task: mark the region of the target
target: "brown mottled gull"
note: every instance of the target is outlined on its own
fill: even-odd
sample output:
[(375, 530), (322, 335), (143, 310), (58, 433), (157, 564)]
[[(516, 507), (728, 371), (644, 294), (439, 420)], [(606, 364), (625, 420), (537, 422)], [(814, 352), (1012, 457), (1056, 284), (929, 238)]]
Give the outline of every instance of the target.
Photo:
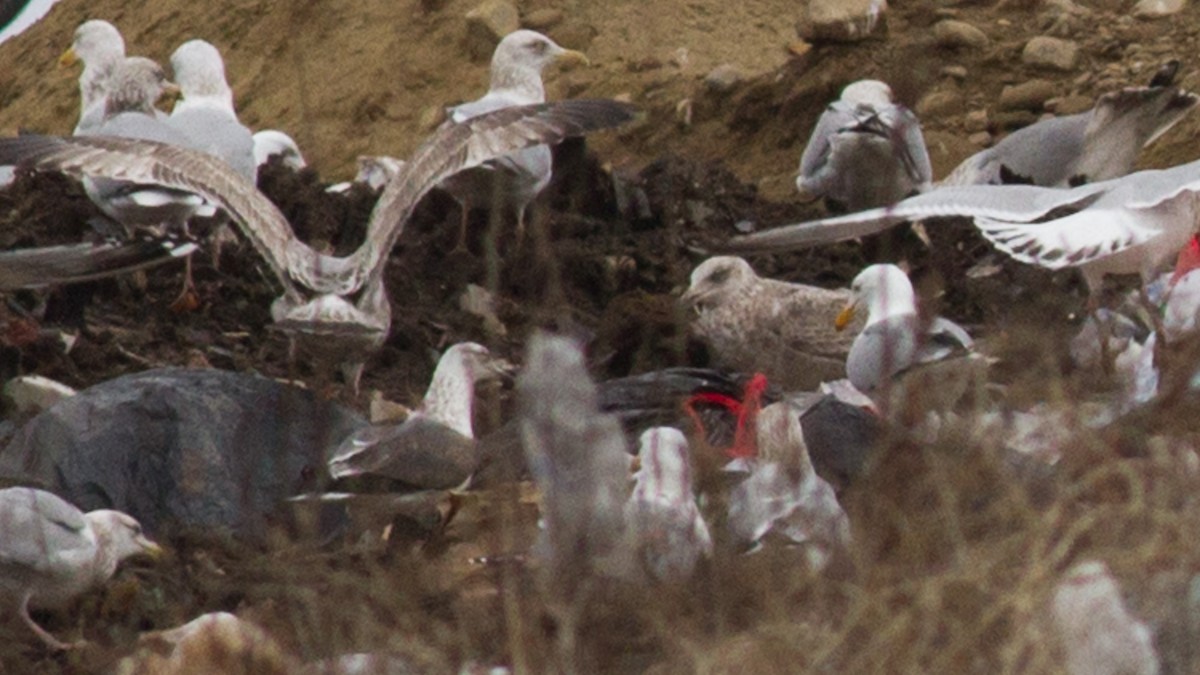
[(0, 490), (0, 594), (15, 604), (23, 621), (51, 648), (62, 650), (76, 645), (61, 642), (34, 622), (29, 613), (29, 607), (58, 608), (89, 589), (108, 580), (122, 560), (138, 554), (160, 555), (162, 549), (144, 536), (138, 522), (126, 514), (110, 510), (100, 510), (84, 513), (59, 497), (41, 490), (20, 487)]
[(388, 255), (420, 198), (446, 177), (517, 149), (628, 122), (632, 117), (633, 107), (613, 101), (578, 100), (504, 108), (440, 129), (417, 150), (384, 191), (372, 212), (363, 245), (345, 258), (321, 254), (299, 240), (278, 208), (224, 161), (191, 149), (150, 142), (108, 137), (59, 138), (31, 135), (0, 139), (0, 163), (28, 163), (36, 169), (113, 178), (191, 191), (222, 207), (269, 264), (284, 292), (270, 308), (276, 327), (291, 333), (316, 360), (342, 364), (347, 381), (355, 391), (365, 361), (382, 343), (391, 328), (391, 309), (382, 278)]
[(737, 257), (714, 257), (701, 263), (692, 273), (690, 286), (679, 301), (696, 312), (690, 328), (712, 351), (715, 358), (723, 367), (749, 372), (763, 372), (778, 386), (790, 390), (813, 389), (822, 382), (845, 378), (845, 361), (855, 338), (833, 329), (834, 319), (853, 295), (845, 290), (831, 290), (759, 277), (745, 260)]

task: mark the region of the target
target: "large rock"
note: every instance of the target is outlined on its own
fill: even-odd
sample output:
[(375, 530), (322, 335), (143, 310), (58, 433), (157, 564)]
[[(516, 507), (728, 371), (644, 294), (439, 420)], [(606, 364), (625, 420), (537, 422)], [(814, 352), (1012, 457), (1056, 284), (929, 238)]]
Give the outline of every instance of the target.
[(1041, 111), (1046, 101), (1054, 97), (1057, 91), (1053, 83), (1046, 80), (1036, 79), (1019, 84), (1003, 87), (997, 106), (1000, 111), (1024, 110)]
[(936, 44), (940, 46), (951, 48), (983, 49), (990, 45), (990, 40), (984, 32), (975, 26), (966, 22), (952, 19), (947, 19), (938, 22), (933, 28), (933, 33)]
[(1158, 18), (1175, 14), (1183, 10), (1186, 6), (1188, 0), (1139, 0), (1133, 8), (1133, 14), (1137, 17), (1147, 19), (1151, 19)]
[(476, 60), (490, 59), (496, 46), (503, 37), (520, 28), (520, 18), (517, 6), (508, 0), (485, 0), (465, 15), (467, 26), (467, 47), (471, 57)]
[(1022, 61), (1027, 65), (1044, 68), (1066, 71), (1074, 69), (1078, 62), (1080, 49), (1076, 42), (1047, 36), (1039, 36), (1031, 39), (1026, 45), (1022, 53)]
[(298, 493), (319, 488), (328, 480), (326, 457), (343, 438), (366, 423), (357, 413), (305, 390), (256, 376), (217, 370), (171, 369), (127, 375), (92, 387), (58, 403), (27, 423), (0, 454), (0, 478), (43, 486), (86, 510), (111, 507), (134, 515), (154, 537), (176, 527), (219, 528), (254, 540), (279, 516), (282, 501)]
[(812, 42), (829, 41), (856, 41), (864, 39), (883, 27), (883, 15), (887, 8), (887, 0), (809, 0), (806, 6), (806, 10), (797, 25), (797, 30), (801, 37)]

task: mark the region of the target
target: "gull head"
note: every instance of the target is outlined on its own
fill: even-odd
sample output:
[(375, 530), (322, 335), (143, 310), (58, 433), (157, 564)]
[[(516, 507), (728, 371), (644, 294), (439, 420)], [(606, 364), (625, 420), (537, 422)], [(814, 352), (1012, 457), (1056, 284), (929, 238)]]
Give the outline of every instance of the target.
[(184, 98), (228, 97), (232, 106), (232, 95), (226, 80), (224, 63), (219, 51), (211, 44), (203, 40), (195, 39), (184, 43), (174, 51), (170, 60), (173, 73)]
[(307, 164), (296, 142), (284, 132), (276, 130), (265, 130), (257, 132), (253, 135), (254, 147), (254, 154), (256, 165), (260, 167), (268, 162), (271, 157), (276, 155), (280, 156), (284, 165), (298, 171), (305, 168)]
[(97, 510), (89, 512), (84, 516), (96, 534), (101, 546), (104, 546), (114, 566), (122, 560), (139, 555), (144, 555), (154, 559), (162, 558), (163, 549), (157, 544), (146, 537), (139, 522), (127, 514), (113, 510)]
[(879, 108), (891, 105), (894, 99), (892, 91), (886, 83), (876, 80), (861, 80), (850, 84), (843, 89), (840, 100), (848, 104), (856, 106), (868, 106)]
[(680, 305), (695, 310), (698, 314), (705, 310), (713, 309), (739, 297), (746, 289), (757, 281), (758, 277), (749, 263), (740, 257), (730, 256), (719, 256), (708, 259), (695, 268), (691, 275), (689, 288), (680, 298)]
[(899, 267), (889, 264), (876, 264), (865, 268), (853, 281), (851, 287), (854, 297), (839, 314), (835, 321), (835, 328), (842, 330), (853, 320), (861, 306), (865, 305), (867, 312), (867, 325), (895, 316), (916, 314), (915, 295), (910, 281), (907, 276)]
[(60, 67), (70, 67), (82, 60), (86, 64), (101, 64), (107, 61), (115, 61), (125, 55), (125, 43), (120, 33), (111, 23), (101, 20), (89, 20), (79, 25), (74, 34), (72, 45), (61, 55), (58, 62)]
[(472, 381), (485, 381), (510, 376), (515, 372), (514, 366), (503, 358), (493, 355), (485, 346), (472, 342), (463, 342), (452, 346), (442, 355), (442, 360), (448, 359), (459, 362)]
[(153, 116), (155, 103), (162, 95), (176, 93), (179, 89), (168, 80), (163, 69), (155, 61), (142, 57), (128, 57), (113, 72), (109, 87), (109, 94), (105, 103), (105, 116), (109, 117), (124, 112), (139, 112)]
[(556, 62), (567, 64), (587, 65), (591, 63), (583, 53), (561, 47), (550, 38), (535, 31), (522, 29), (509, 34), (500, 41), (495, 50), (492, 61), (493, 73), (499, 69), (519, 69), (540, 74), (547, 65)]

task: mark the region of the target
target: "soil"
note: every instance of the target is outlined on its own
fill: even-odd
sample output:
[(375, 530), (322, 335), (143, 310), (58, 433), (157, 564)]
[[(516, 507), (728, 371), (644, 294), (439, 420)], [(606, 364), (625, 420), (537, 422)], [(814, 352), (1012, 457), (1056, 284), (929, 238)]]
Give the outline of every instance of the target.
[[(201, 533), (180, 533), (165, 564), (133, 566), (106, 590), (85, 597), (71, 612), (43, 616), (52, 632), (85, 636), (94, 646), (64, 655), (48, 655), (16, 621), (0, 626), (1, 672), (95, 672), (132, 652), (138, 632), (173, 627), (205, 611), (229, 610), (264, 627), (286, 656), (244, 672), (287, 672), (290, 664), (355, 651), (395, 651), (429, 672), (450, 672), (466, 661), (540, 671), (568, 669), (604, 671), (1060, 672), (1061, 653), (1039, 621), (1057, 575), (1078, 557), (1101, 556), (1137, 591), (1136, 605), (1150, 612), (1163, 592), (1143, 571), (1184, 579), (1200, 566), (1200, 551), (1181, 542), (1196, 524), (1192, 474), (1177, 469), (1178, 451), (1147, 439), (1171, 426), (1159, 415), (1135, 422), (1111, 438), (1080, 440), (1052, 481), (1067, 495), (1035, 504), (966, 431), (931, 450), (897, 441), (847, 502), (858, 540), (853, 575), (814, 575), (795, 551), (771, 548), (747, 559), (723, 551), (693, 584), (660, 590), (653, 602), (622, 586), (596, 588), (573, 664), (560, 660), (561, 622), (518, 557), (531, 544), (535, 508), (514, 486), (467, 495), (449, 526), (430, 537), (248, 547)], [(794, 170), (816, 117), (848, 81), (882, 78), (912, 107), (934, 91), (955, 93), (956, 104), (921, 118), (938, 177), (981, 147), (970, 113), (991, 108), (1005, 84), (1050, 79), (1062, 100), (1088, 99), (1124, 84), (1144, 82), (1168, 57), (1182, 60), (1181, 85), (1200, 89), (1196, 52), (1200, 8), (1190, 7), (1174, 20), (1135, 21), (1116, 0), (1096, 0), (1089, 17), (1066, 17), (1035, 2), (902, 2), (889, 10), (886, 35), (854, 44), (806, 45), (794, 33), (800, 5), (786, 0), (726, 3), (668, 0), (653, 3), (531, 0), (519, 4), (524, 17), (562, 13), (546, 32), (565, 46), (585, 50), (594, 66), (549, 75), (549, 97), (622, 97), (640, 106), (645, 116), (632, 126), (557, 147), (555, 181), (533, 206), (530, 237), (516, 242), (509, 224), (473, 213), (468, 252), (453, 252), (459, 212), (450, 197), (434, 191), (417, 211), (392, 255), (386, 279), (395, 308), (391, 336), (364, 372), (363, 388), (407, 405), (419, 401), (440, 349), (471, 339), (518, 363), (528, 334), (540, 326), (590, 334), (590, 359), (597, 379), (708, 361), (673, 301), (706, 248), (748, 226), (769, 227), (824, 213), (794, 196)], [(131, 52), (166, 62), (175, 45), (197, 36), (221, 48), (242, 120), (254, 129), (281, 128), (297, 139), (312, 168), (297, 174), (272, 165), (259, 182), (306, 241), (353, 249), (377, 195), (359, 186), (341, 196), (323, 187), (351, 177), (357, 154), (407, 155), (440, 120), (443, 106), (474, 98), (486, 88), (487, 60), (474, 58), (463, 20), (471, 0), (314, 3), (63, 0), (45, 19), (0, 49), (0, 132), (70, 133), (78, 113), (76, 74), (54, 68), (76, 25), (87, 18), (109, 19), (121, 29)], [(241, 240), (193, 258), (201, 305), (188, 313), (168, 309), (181, 285), (181, 268), (167, 265), (132, 277), (11, 296), (0, 344), (0, 377), (37, 373), (79, 388), (158, 365), (210, 366), (285, 378), (313, 379), (309, 364), (291, 362), (284, 339), (267, 329), (274, 281), (254, 250)], [(967, 326), (997, 363), (992, 374), (1015, 409), (1043, 399), (1071, 400), (1112, 384), (1071, 370), (1064, 351), (1084, 302), (1081, 282), (1071, 273), (1050, 274), (1001, 259), (966, 226), (932, 222), (929, 247), (912, 234), (753, 261), (762, 276), (842, 287), (870, 261), (906, 259), (927, 303)], [(0, 244), (5, 248), (78, 241), (95, 211), (76, 183), (55, 175), (23, 175), (0, 198)], [(1035, 70), (1020, 62), (1028, 38), (1053, 29), (1080, 42), (1080, 65), (1066, 72)], [(1142, 164), (1159, 168), (1194, 159), (1200, 119), (1193, 114), (1146, 152)], [(953, 50), (935, 46), (930, 26), (947, 15), (979, 25), (992, 40), (985, 48)], [(459, 307), (468, 283), (491, 290), (503, 331)], [(479, 416), (484, 433), (504, 419), (510, 392), (487, 391)], [(734, 64), (742, 78), (728, 91), (707, 86), (704, 76), (721, 64)], [(993, 259), (1001, 268), (990, 276), (968, 277), (966, 270)], [(68, 354), (57, 339), (63, 330), (78, 337)], [(992, 114), (990, 130), (1002, 134), (1005, 116)]]

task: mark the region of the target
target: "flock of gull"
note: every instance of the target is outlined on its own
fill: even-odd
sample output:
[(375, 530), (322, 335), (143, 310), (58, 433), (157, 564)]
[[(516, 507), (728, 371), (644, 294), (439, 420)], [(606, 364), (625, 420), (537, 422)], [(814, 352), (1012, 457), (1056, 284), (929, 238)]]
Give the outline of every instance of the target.
[[(1053, 270), (1078, 267), (1089, 289), (1090, 327), (1074, 350), (1133, 373), (1126, 408), (1156, 395), (1155, 344), (1191, 334), (1199, 310), (1195, 195), (1200, 186), (1200, 163), (1130, 174), (1139, 152), (1195, 108), (1200, 98), (1173, 85), (1174, 64), (1147, 85), (1104, 94), (1089, 112), (1037, 122), (968, 159), (937, 184), (918, 121), (882, 81), (850, 83), (819, 119), (800, 161), (797, 189), (840, 215), (731, 238), (695, 269), (680, 302), (722, 372), (678, 368), (596, 385), (588, 376), (581, 343), (541, 331), (532, 336), (517, 386), (519, 436), (527, 468), (540, 493), (542, 535), (534, 552), (561, 593), (580, 594), (580, 569), (648, 582), (688, 578), (726, 537), (748, 550), (764, 544), (768, 532), (804, 549), (811, 566), (820, 569), (846, 549), (852, 533), (837, 496), (867, 463), (870, 448), (886, 425), (934, 427), (986, 383), (989, 360), (959, 324), (926, 313), (904, 269), (891, 263), (863, 268), (848, 289), (824, 289), (760, 277), (742, 255), (789, 251), (871, 235), (901, 223), (951, 217), (970, 220), (995, 248), (1015, 260)], [(393, 312), (382, 272), (420, 198), (440, 186), (462, 205), (461, 248), (470, 209), (507, 209), (521, 237), (527, 207), (551, 179), (551, 143), (632, 120), (633, 107), (606, 99), (546, 102), (541, 70), (554, 61), (586, 62), (586, 57), (530, 30), (515, 31), (498, 42), (486, 96), (448, 110), (446, 122), (406, 160), (367, 160), (363, 178), (382, 190), (359, 249), (338, 258), (299, 241), (281, 211), (255, 187), (256, 170), (275, 155), (296, 169), (305, 165), (297, 145), (279, 130), (253, 132), (239, 122), (219, 51), (200, 39), (181, 45), (170, 58), (173, 83), (153, 60), (126, 56), (123, 39), (111, 23), (90, 20), (80, 26), (62, 64), (82, 60), (80, 121), (69, 138), (28, 134), (0, 140), (0, 164), (75, 176), (106, 219), (95, 242), (0, 253), (0, 289), (40, 287), (105, 276), (192, 255), (203, 243), (189, 233), (189, 220), (198, 215), (224, 219), (254, 246), (282, 291), (269, 309), (273, 323), (316, 361), (339, 364), (355, 392), (364, 366), (388, 336)], [(0, 493), (0, 589), (15, 600), (25, 621), (49, 646), (66, 648), (29, 618), (28, 606), (53, 606), (110, 576), (123, 556), (158, 551), (129, 516), (106, 511), (83, 514), (47, 492), (16, 487)], [(445, 351), (422, 404), (401, 424), (369, 426), (345, 439), (328, 457), (331, 481), (378, 475), (418, 489), (469, 489), (478, 463), (472, 415), (474, 384), (513, 370), (478, 343), (461, 343)], [(1133, 302), (1151, 316), (1152, 334), (1134, 341), (1123, 334), (1115, 312), (1099, 308), (1103, 278), (1113, 274), (1139, 274), (1143, 283)], [(719, 535), (696, 497), (700, 445), (722, 448), (731, 476)], [(170, 115), (154, 107), (164, 92), (180, 96)], [(1165, 264), (1183, 252), (1176, 271), (1160, 277)]]

